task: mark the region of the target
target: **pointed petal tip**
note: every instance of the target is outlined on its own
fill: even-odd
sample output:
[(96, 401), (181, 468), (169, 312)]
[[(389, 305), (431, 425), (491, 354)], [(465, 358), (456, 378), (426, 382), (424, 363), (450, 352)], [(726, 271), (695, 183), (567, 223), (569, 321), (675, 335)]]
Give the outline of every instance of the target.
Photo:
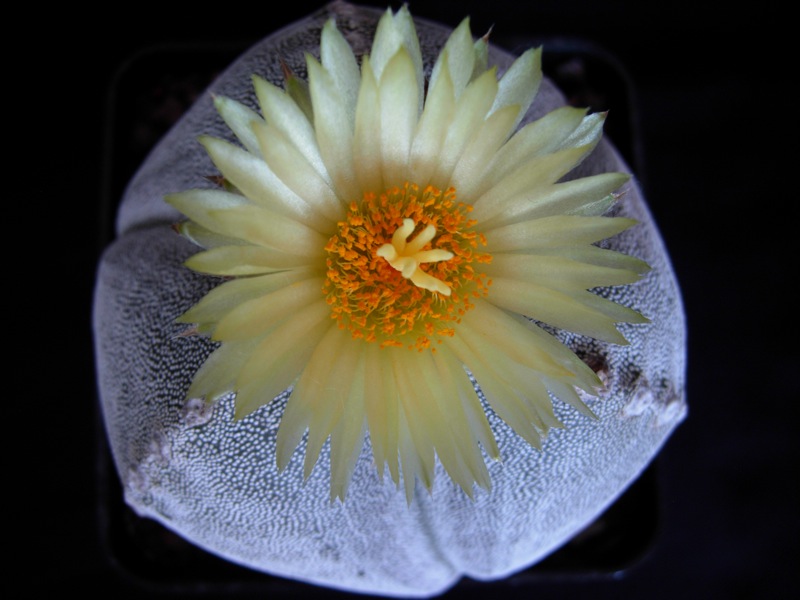
[[(595, 421), (600, 421), (600, 417), (593, 411), (583, 402), (583, 409), (579, 412)], [(605, 388), (599, 388), (596, 391), (598, 396)]]
[(284, 472), (287, 467), (293, 451), (287, 451), (279, 444), (277, 445), (275, 459), (277, 468), (280, 473)]
[[(255, 73), (252, 73), (250, 77), (251, 81), (254, 85), (259, 84), (266, 81), (263, 77)], [(281, 58), (281, 62), (283, 65), (283, 61)]]
[(288, 65), (283, 59), (284, 58), (279, 58), (280, 67), (285, 81), (288, 82), (297, 76), (294, 73)]

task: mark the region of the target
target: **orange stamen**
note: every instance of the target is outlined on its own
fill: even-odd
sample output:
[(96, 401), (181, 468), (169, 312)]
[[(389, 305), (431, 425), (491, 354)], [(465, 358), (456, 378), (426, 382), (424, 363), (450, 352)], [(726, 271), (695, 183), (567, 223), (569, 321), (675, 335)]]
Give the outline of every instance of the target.
[[(338, 223), (337, 233), (331, 237), (325, 248), (328, 253), (327, 276), (323, 291), (330, 306), (332, 318), (338, 321), (339, 327), (350, 331), (354, 339), (380, 343), (381, 347), (399, 346), (422, 351), (432, 347), (432, 342), (441, 342), (441, 338), (454, 335), (453, 326), (472, 305), (471, 298), (486, 295), (490, 281), (476, 266), (490, 262), (491, 256), (476, 249), (487, 242), (482, 234), (475, 231), (476, 221), (466, 218), (472, 207), (456, 201), (454, 188), (443, 192), (429, 185), (420, 195), (418, 185), (407, 183), (379, 194), (367, 193), (360, 204), (352, 201), (345, 220)], [(406, 240), (409, 244), (430, 225), (435, 228), (435, 236), (418, 251), (436, 250), (452, 254), (450, 259), (422, 263), (417, 267), (449, 288), (450, 296), (417, 286), (377, 253), (378, 249), (391, 243), (395, 232), (404, 225), (404, 219), (411, 219), (415, 226)]]

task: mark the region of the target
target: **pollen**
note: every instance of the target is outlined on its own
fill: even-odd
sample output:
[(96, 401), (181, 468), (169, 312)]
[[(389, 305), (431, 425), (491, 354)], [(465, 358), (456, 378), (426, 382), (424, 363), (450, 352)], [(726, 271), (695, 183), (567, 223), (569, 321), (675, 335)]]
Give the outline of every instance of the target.
[(487, 295), (490, 282), (479, 267), (492, 261), (490, 254), (480, 251), (487, 241), (476, 229), (477, 221), (467, 218), (472, 207), (457, 201), (454, 188), (443, 192), (430, 185), (421, 191), (416, 184), (407, 183), (380, 193), (366, 193), (361, 202), (350, 203), (346, 219), (337, 224), (337, 231), (327, 243), (327, 278), (323, 289), (333, 318), (356, 339), (421, 351), (431, 349), (445, 337), (454, 335), (454, 327), (473, 306), (471, 299)]

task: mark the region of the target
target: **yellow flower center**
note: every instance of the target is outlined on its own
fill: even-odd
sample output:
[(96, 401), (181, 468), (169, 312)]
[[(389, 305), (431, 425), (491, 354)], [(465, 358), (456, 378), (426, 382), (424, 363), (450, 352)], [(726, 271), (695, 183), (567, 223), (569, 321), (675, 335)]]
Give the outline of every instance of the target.
[(386, 259), (392, 267), (401, 272), (404, 278), (409, 279), (417, 286), (449, 297), (452, 291), (445, 283), (423, 271), (420, 267), (420, 263), (429, 263), (453, 259), (454, 253), (440, 249), (422, 250), (423, 247), (435, 237), (436, 229), (433, 225), (429, 225), (410, 241), (410, 237), (414, 232), (417, 226), (412, 219), (406, 218), (401, 226), (397, 228), (390, 244), (384, 244), (377, 250), (376, 254)]
[(433, 342), (454, 334), (454, 326), (472, 306), (471, 298), (485, 295), (491, 282), (475, 268), (476, 264), (491, 262), (491, 255), (477, 251), (479, 246), (487, 244), (484, 236), (475, 231), (476, 221), (466, 218), (472, 207), (456, 202), (454, 188), (443, 192), (429, 185), (421, 194), (417, 185), (407, 183), (379, 194), (367, 193), (360, 204), (351, 202), (346, 219), (338, 223), (337, 231), (328, 242), (327, 276), (324, 291), (334, 319), (357, 339), (420, 350), (428, 349)]

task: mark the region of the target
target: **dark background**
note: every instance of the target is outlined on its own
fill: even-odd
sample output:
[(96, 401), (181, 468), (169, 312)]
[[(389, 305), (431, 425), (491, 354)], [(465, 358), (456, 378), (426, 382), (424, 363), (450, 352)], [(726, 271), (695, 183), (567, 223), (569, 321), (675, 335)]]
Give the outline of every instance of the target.
[[(498, 592), (511, 597), (564, 598), (782, 598), (795, 578), (798, 545), (797, 440), (793, 409), (797, 401), (796, 295), (789, 290), (797, 276), (795, 234), (797, 191), (788, 187), (789, 159), (796, 163), (794, 98), (797, 52), (789, 50), (784, 15), (770, 2), (757, 2), (742, 12), (723, 2), (639, 2), (631, 0), (411, 2), (411, 13), (454, 26), (469, 13), (476, 34), (494, 25), (493, 40), (513, 50), (521, 43), (545, 41), (557, 57), (573, 52), (580, 60), (550, 63), (566, 88), (575, 77), (579, 98), (598, 106), (610, 101), (609, 133), (634, 165), (672, 258), (684, 296), (689, 329), (688, 418), (669, 440), (653, 471), (656, 532), (634, 561), (603, 569), (581, 568), (519, 579), (494, 587), (464, 584), (452, 596)], [(9, 482), (12, 567), (5, 576), (15, 591), (96, 591), (119, 597), (281, 597), (291, 592), (313, 597), (319, 590), (220, 567), (225, 585), (179, 587), (130, 573), (123, 551), (109, 542), (108, 519), (125, 517), (108, 474), (97, 411), (90, 323), (91, 295), (97, 263), (121, 189), (149, 147), (205, 85), (204, 74), (222, 67), (250, 44), (320, 6), (295, 0), (275, 12), (232, 4), (233, 17), (194, 5), (185, 14), (136, 4), (118, 12), (83, 15), (66, 8), (47, 14), (52, 30), (18, 24), (27, 41), (10, 53), (12, 89), (6, 95), (13, 158), (6, 179), (6, 204), (12, 207), (10, 235), (24, 249), (12, 256), (12, 301), (8, 334), (23, 340), (12, 361), (12, 403), (7, 413)], [(156, 543), (181, 544), (156, 530)], [(197, 565), (213, 570), (216, 560), (203, 557)]]

